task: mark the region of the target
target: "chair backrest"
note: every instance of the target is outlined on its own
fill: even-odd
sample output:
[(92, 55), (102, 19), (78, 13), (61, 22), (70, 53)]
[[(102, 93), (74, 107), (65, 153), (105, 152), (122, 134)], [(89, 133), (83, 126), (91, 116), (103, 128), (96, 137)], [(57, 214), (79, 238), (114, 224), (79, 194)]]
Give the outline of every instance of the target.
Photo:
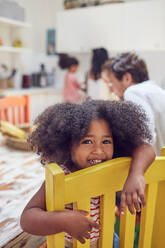
[[(107, 248), (112, 247), (115, 217), (115, 193), (121, 190), (128, 174), (131, 158), (118, 158), (98, 165), (81, 170), (68, 175), (64, 175), (63, 170), (56, 164), (48, 164), (46, 167), (46, 194), (47, 210), (50, 211), (63, 210), (65, 205), (69, 203), (77, 203), (78, 209), (82, 209), (90, 211), (90, 197), (101, 196), (100, 213), (100, 218), (101, 230), (99, 242), (99, 248)], [(165, 157), (157, 157), (145, 174), (146, 184), (146, 199), (147, 203), (146, 207), (142, 209), (140, 224), (139, 248), (164, 248), (165, 246), (164, 238), (165, 234)], [(119, 248), (133, 248), (135, 225), (135, 214), (133, 217), (127, 209), (126, 214), (120, 216), (120, 223)], [(64, 248), (64, 233), (47, 236), (47, 248)], [(79, 248), (81, 247), (88, 248), (90, 247), (89, 240), (83, 245), (74, 240), (73, 247)]]
[(161, 156), (165, 156), (165, 148), (164, 146), (161, 150)]
[(26, 95), (24, 96), (19, 96), (5, 97), (0, 99), (0, 120), (8, 121), (13, 124), (17, 125), (18, 124), (29, 123), (30, 121), (30, 96)]

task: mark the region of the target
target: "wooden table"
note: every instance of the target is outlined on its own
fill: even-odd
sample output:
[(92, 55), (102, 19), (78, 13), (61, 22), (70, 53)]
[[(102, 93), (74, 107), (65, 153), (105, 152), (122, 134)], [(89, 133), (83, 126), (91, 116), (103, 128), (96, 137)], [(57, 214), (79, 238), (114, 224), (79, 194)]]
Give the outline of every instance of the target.
[(6, 146), (3, 138), (0, 133), (0, 247), (11, 248), (18, 248), (22, 247), (31, 248), (37, 248), (42, 243), (45, 238), (38, 236), (30, 235), (22, 231), (19, 222), (21, 213), (23, 209), (27, 203), (34, 193), (38, 190), (44, 179), (44, 169), (40, 163), (37, 155), (31, 152), (22, 151), (13, 149)]

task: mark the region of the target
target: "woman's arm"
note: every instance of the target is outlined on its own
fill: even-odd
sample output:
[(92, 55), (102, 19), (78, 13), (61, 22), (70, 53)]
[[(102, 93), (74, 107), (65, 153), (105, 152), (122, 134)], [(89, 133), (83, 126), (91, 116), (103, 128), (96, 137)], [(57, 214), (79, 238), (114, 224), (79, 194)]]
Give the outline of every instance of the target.
[(140, 211), (139, 198), (141, 201), (143, 206), (145, 206), (145, 199), (144, 195), (145, 185), (145, 180), (144, 175), (149, 166), (150, 166), (155, 159), (156, 154), (155, 153), (153, 148), (151, 144), (144, 143), (143, 144), (136, 148), (133, 153), (132, 156), (132, 160), (128, 176), (124, 185), (123, 190), (121, 196), (121, 200), (120, 209), (121, 213), (125, 213), (125, 209), (127, 205), (129, 209), (129, 211), (133, 214), (135, 214), (134, 208), (134, 206), (137, 211)]
[(44, 236), (58, 233), (62, 232), (66, 232), (78, 240), (82, 243), (85, 243), (85, 239), (90, 237), (89, 233), (93, 227), (95, 228), (99, 228), (99, 225), (90, 219), (85, 217), (88, 215), (88, 212), (82, 210), (72, 211), (46, 211), (45, 196), (45, 182), (43, 184), (37, 193), (33, 197), (27, 205), (23, 211), (21, 217), (21, 221), (20, 221), (22, 229), (27, 232), (36, 235), (40, 235)]

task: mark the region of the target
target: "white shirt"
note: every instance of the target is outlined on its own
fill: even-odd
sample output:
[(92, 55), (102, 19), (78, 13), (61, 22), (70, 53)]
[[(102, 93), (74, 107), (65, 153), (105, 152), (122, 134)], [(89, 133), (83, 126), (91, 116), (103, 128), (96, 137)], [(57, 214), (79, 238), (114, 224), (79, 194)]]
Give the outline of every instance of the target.
[(162, 89), (152, 81), (149, 80), (144, 82), (137, 84), (128, 87), (124, 93), (124, 100), (131, 101), (141, 105), (146, 112), (149, 118), (150, 122), (149, 124), (150, 126), (151, 131), (153, 135), (153, 143), (155, 150), (155, 151), (159, 156), (162, 147), (165, 146), (165, 91)]
[(110, 91), (107, 83), (105, 83), (103, 79), (99, 79), (95, 80), (89, 78), (88, 80), (87, 93), (90, 98), (94, 100), (118, 100), (118, 97), (112, 93)]

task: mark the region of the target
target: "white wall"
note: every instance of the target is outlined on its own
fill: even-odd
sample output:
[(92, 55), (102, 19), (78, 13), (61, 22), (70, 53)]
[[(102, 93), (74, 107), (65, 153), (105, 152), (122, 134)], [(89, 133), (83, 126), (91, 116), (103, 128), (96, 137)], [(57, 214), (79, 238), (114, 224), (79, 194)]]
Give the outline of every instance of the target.
[(146, 52), (142, 51), (137, 53), (146, 61), (149, 73), (150, 79), (155, 80), (161, 87), (165, 89), (165, 51), (159, 52)]

